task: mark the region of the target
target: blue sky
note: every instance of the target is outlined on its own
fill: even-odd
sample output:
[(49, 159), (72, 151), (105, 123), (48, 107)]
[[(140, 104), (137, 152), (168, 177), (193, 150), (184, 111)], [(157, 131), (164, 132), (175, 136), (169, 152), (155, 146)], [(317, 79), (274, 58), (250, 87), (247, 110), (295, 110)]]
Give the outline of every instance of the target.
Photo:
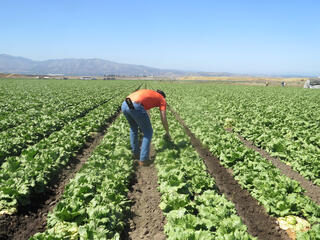
[(279, 74), (290, 73), (303, 73), (320, 75), (320, 0), (207, 0), (170, 0), (119, 0), (115, 1), (101, 0), (1, 0), (0, 5), (1, 12), (0, 17), (0, 53), (26, 57), (35, 60), (41, 60), (57, 58), (99, 58), (122, 63), (138, 64), (161, 68), (200, 71)]

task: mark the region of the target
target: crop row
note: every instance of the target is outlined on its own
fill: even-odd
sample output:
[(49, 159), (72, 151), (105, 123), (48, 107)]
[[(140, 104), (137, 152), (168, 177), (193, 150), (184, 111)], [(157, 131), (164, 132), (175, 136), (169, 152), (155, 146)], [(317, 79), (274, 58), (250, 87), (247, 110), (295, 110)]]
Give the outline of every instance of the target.
[[(43, 233), (38, 233), (31, 239), (35, 240), (48, 239), (119, 239), (124, 226), (125, 214), (129, 209), (126, 197), (128, 189), (128, 183), (133, 170), (131, 152), (128, 147), (128, 127), (125, 119), (122, 115), (108, 130), (108, 132), (102, 142), (77, 175), (67, 186), (62, 198), (52, 213), (48, 215), (47, 230)], [(170, 143), (161, 137), (162, 132), (159, 121), (154, 123), (157, 134), (154, 141), (158, 151), (156, 161), (159, 174), (160, 191), (162, 195), (162, 201), (160, 205), (167, 217), (167, 223), (165, 230), (169, 239), (254, 239), (246, 232), (246, 228), (237, 215), (233, 205), (216, 192), (214, 180), (206, 173), (204, 164), (192, 148), (187, 137), (177, 123), (170, 128), (176, 143)]]
[(237, 86), (217, 86), (213, 87), (201, 86), (192, 89), (199, 93), (197, 99), (207, 105), (205, 109), (215, 114), (220, 121), (229, 121), (225, 124), (232, 126), (233, 130), (238, 132), (247, 139), (253, 141), (255, 145), (264, 149), (269, 152), (272, 156), (278, 157), (287, 164), (302, 175), (316, 184), (320, 186), (320, 135), (319, 131), (320, 127), (320, 116), (317, 110), (319, 107), (320, 101), (317, 92), (304, 89), (300, 89), (290, 88), (286, 89), (276, 88), (265, 88)]
[[(32, 83), (30, 87), (30, 81), (26, 82), (26, 84), (21, 84), (22, 81), (18, 80), (6, 79), (0, 79), (0, 89), (1, 93), (0, 100), (0, 121), (8, 115), (12, 113), (13, 109), (16, 112), (22, 113), (31, 108), (38, 108), (42, 103), (38, 99), (42, 94), (43, 88), (36, 85)], [(52, 96), (49, 90), (48, 95), (52, 97)], [(7, 100), (10, 99), (10, 101)]]
[[(304, 92), (299, 89), (298, 94), (293, 91), (293, 96), (282, 96), (281, 101), (275, 92), (268, 97), (277, 104), (266, 104), (267, 101), (262, 101), (262, 104), (257, 98), (249, 111), (245, 110), (245, 105), (239, 104), (244, 107), (238, 109), (241, 113), (241, 117), (237, 117), (234, 113), (234, 111), (230, 111), (229, 118), (234, 119), (234, 130), (238, 132), (246, 138), (254, 142), (256, 146), (261, 147), (269, 152), (273, 156), (279, 157), (283, 161), (306, 178), (312, 180), (315, 184), (320, 185), (320, 136), (319, 132), (320, 124), (320, 115), (314, 115), (316, 111), (314, 111), (320, 103), (317, 96), (313, 95), (306, 97), (302, 99)], [(223, 111), (229, 111), (228, 106)], [(243, 98), (237, 102), (244, 102)]]
[[(223, 128), (224, 122), (216, 112), (210, 111), (210, 107), (200, 96), (202, 95), (191, 89), (184, 88), (183, 92), (186, 93), (182, 97), (176, 89), (171, 91), (168, 87), (168, 94), (171, 102), (188, 125), (198, 138), (209, 148), (212, 153), (220, 158), (222, 164), (226, 167), (232, 169), (235, 179), (238, 180), (242, 187), (248, 190), (266, 209), (274, 217), (293, 215), (304, 217), (312, 224), (313, 230), (299, 236), (303, 239), (302, 235), (313, 234), (320, 234), (319, 230), (320, 214), (320, 207), (303, 194), (304, 191), (298, 183), (281, 174), (279, 170), (273, 166), (270, 162), (263, 158), (257, 153), (243, 145), (243, 143), (233, 134), (228, 132)], [(208, 101), (214, 101), (209, 98)], [(213, 105), (220, 104), (218, 102)], [(195, 111), (199, 113), (195, 115)]]
[(11, 214), (16, 212), (18, 206), (23, 206), (29, 204), (31, 197), (44, 191), (44, 190), (49, 181), (54, 178), (61, 168), (66, 165), (79, 149), (83, 146), (90, 136), (90, 132), (98, 131), (100, 127), (104, 125), (107, 119), (111, 117), (116, 111), (127, 93), (123, 93), (109, 102), (93, 110), (83, 118), (79, 118), (73, 122), (65, 126), (59, 131), (53, 133), (47, 138), (43, 139), (36, 144), (25, 149), (19, 157), (10, 157), (2, 165), (0, 175), (0, 214)]
[[(47, 101), (44, 103), (40, 103), (36, 106), (30, 107), (22, 112), (15, 110), (14, 106), (11, 109), (11, 113), (1, 117), (0, 124), (0, 132), (5, 131), (9, 129), (17, 126), (25, 122), (34, 121), (38, 121), (42, 115), (47, 115), (48, 117), (57, 113), (62, 112), (79, 104), (91, 102), (93, 99), (96, 103), (104, 101), (106, 97), (100, 95), (94, 99), (91, 95), (87, 95), (82, 92), (75, 92), (71, 95), (67, 94), (69, 92), (62, 91), (64, 92), (57, 93), (54, 97), (52, 96), (48, 100), (47, 97), (40, 101)], [(27, 105), (28, 103), (25, 101), (32, 101), (35, 99), (28, 100), (24, 99), (23, 104)], [(18, 103), (22, 105), (22, 100)]]
[(133, 172), (133, 164), (131, 156), (131, 152), (128, 147), (129, 137), (125, 118), (122, 116), (108, 128), (108, 131), (101, 143), (94, 151), (82, 168), (70, 182), (66, 187), (61, 200), (55, 207), (53, 212), (48, 215), (47, 224), (47, 231), (34, 235), (31, 239), (35, 240), (50, 239), (120, 239), (120, 234), (125, 226), (125, 218), (130, 209), (127, 197), (129, 182)]
[(202, 159), (200, 159), (190, 143), (190, 139), (187, 137), (182, 128), (172, 115), (168, 113), (167, 116), (170, 123), (170, 131), (173, 142), (165, 140), (162, 136), (164, 132), (160, 121), (153, 121), (153, 125), (155, 130), (154, 143), (157, 152), (156, 159), (156, 166), (158, 170), (158, 174), (159, 190), (162, 195), (160, 206), (166, 216), (167, 222), (165, 226), (165, 232), (169, 239), (201, 239), (205, 240), (214, 239), (256, 239), (247, 233), (247, 228), (242, 222), (236, 212), (234, 204), (230, 202), (222, 195), (218, 194), (214, 179), (208, 174)]
[(95, 91), (90, 91), (90, 87), (80, 83), (62, 81), (42, 80), (33, 80), (29, 79), (27, 80), (21, 79), (17, 80), (13, 79), (2, 79), (0, 82), (1, 95), (0, 100), (0, 121), (16, 114), (25, 114), (28, 110), (45, 108), (54, 104), (59, 105), (61, 101), (66, 103), (73, 100), (75, 96), (79, 97), (84, 93), (92, 93), (88, 95), (92, 95)]
[[(31, 145), (48, 136), (54, 132), (61, 129), (64, 125), (78, 118), (83, 116), (105, 102), (109, 101), (112, 97), (114, 89), (108, 89), (109, 99), (101, 98), (96, 98), (91, 96), (86, 99), (88, 101), (83, 101), (80, 103), (76, 103), (64, 110), (56, 112), (52, 111), (45, 113), (40, 110), (37, 117), (32, 120), (28, 119), (20, 125), (0, 133), (0, 163), (10, 156), (16, 156), (20, 154), (23, 149), (30, 145)], [(121, 92), (119, 89), (114, 92)]]
[[(39, 116), (43, 115), (47, 115), (48, 118), (58, 112), (62, 112), (80, 104), (101, 103), (113, 96), (112, 92), (117, 92), (117, 88), (119, 88), (119, 83), (106, 81), (103, 85), (101, 83), (97, 86), (91, 82), (91, 85), (80, 85), (81, 81), (76, 82), (67, 82), (63, 81), (64, 85), (61, 86), (59, 81), (45, 81), (46, 85), (41, 88), (35, 84), (44, 83), (37, 81), (28, 87), (24, 85), (23, 92), (9, 85), (5, 90), (14, 92), (14, 95), (9, 95), (5, 94), (6, 98), (0, 99), (0, 104), (7, 104), (6, 108), (10, 109), (9, 113), (0, 115), (0, 132), (16, 126), (22, 123), (32, 121), (39, 121)], [(125, 88), (128, 84), (122, 83), (121, 88)], [(30, 83), (26, 81), (25, 83)]]
[(0, 161), (4, 161), (4, 159), (12, 155), (19, 155), (24, 148), (35, 143), (40, 140), (50, 135), (51, 133), (60, 129), (67, 123), (85, 114), (89, 111), (96, 107), (101, 103), (88, 102), (84, 102), (81, 104), (75, 105), (62, 112), (53, 112), (49, 114), (44, 114), (40, 112), (39, 113), (38, 117), (32, 120), (28, 119), (22, 124), (16, 127), (4, 132), (0, 132)]

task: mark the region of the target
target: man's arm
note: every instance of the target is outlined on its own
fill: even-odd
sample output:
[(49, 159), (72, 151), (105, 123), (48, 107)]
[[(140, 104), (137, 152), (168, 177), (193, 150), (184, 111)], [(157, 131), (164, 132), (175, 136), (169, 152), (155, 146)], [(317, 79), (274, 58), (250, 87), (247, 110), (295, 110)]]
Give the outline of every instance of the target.
[(166, 110), (160, 110), (160, 115), (163, 126), (166, 132), (166, 135), (170, 138), (169, 130), (166, 114)]

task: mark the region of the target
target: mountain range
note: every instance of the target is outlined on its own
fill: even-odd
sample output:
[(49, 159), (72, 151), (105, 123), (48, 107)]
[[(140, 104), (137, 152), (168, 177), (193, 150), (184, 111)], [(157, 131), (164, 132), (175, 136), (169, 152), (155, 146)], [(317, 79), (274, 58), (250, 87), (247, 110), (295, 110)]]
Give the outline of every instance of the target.
[(13, 56), (6, 54), (0, 54), (0, 73), (9, 74), (39, 75), (60, 74), (68, 76), (100, 76), (109, 75), (142, 76), (150, 76), (148, 75), (169, 77), (180, 76), (242, 76), (285, 77), (314, 77), (317, 75), (311, 74), (253, 74), (237, 74), (226, 72), (204, 72), (172, 70), (155, 68), (142, 65), (126, 64), (95, 58), (89, 59), (77, 59), (73, 58), (63, 59), (55, 59), (40, 61), (36, 61), (26, 58)]
[(0, 72), (5, 73), (12, 73), (36, 75), (59, 74), (63, 74), (67, 76), (84, 76), (82, 75), (100, 76), (112, 74), (119, 75), (135, 76), (148, 75), (164, 76), (181, 75), (190, 75), (186, 72), (175, 70), (169, 70), (161, 69), (140, 65), (118, 63), (106, 60), (96, 58), (90, 59), (56, 59), (40, 61), (36, 61), (26, 58), (13, 56), (5, 54), (0, 54)]

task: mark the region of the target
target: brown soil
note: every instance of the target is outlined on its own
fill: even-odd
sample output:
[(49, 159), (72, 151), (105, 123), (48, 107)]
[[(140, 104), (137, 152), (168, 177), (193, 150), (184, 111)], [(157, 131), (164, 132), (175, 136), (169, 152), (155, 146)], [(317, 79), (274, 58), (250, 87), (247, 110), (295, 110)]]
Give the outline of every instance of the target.
[(117, 112), (112, 117), (107, 120), (107, 124), (102, 128), (101, 132), (93, 133), (92, 132), (90, 141), (88, 141), (82, 149), (57, 176), (42, 195), (33, 196), (32, 203), (30, 206), (18, 209), (18, 214), (14, 215), (4, 215), (0, 216), (0, 240), (23, 240), (28, 239), (36, 233), (45, 231), (46, 225), (46, 219), (48, 212), (52, 211), (52, 210), (59, 201), (63, 193), (65, 187), (68, 183), (70, 179), (72, 179), (91, 155), (93, 151), (100, 143), (107, 129), (120, 114), (120, 107)]
[[(294, 180), (300, 183), (300, 184), (306, 191), (304, 194), (309, 197), (316, 203), (320, 206), (320, 187), (314, 184), (310, 181), (305, 178), (289, 166), (282, 162), (279, 158), (275, 158), (271, 156), (270, 155), (269, 153), (264, 150), (257, 147), (250, 141), (244, 139), (241, 135), (237, 134), (237, 135), (242, 142), (248, 147), (260, 153), (260, 155), (269, 161), (276, 167), (281, 171), (281, 173)], [(231, 131), (230, 129), (227, 131)]]
[(290, 239), (286, 232), (279, 228), (276, 222), (276, 218), (269, 216), (262, 205), (260, 205), (258, 201), (252, 197), (248, 191), (241, 188), (240, 184), (235, 180), (230, 171), (229, 171), (220, 164), (220, 160), (216, 157), (212, 155), (208, 148), (203, 146), (201, 142), (190, 130), (178, 114), (170, 107), (169, 108), (179, 122), (184, 127), (185, 131), (191, 139), (191, 143), (198, 153), (201, 158), (203, 158), (209, 172), (214, 178), (220, 193), (224, 194), (228, 200), (234, 203), (238, 214), (244, 223), (248, 227), (248, 231), (251, 235), (263, 240)]
[(155, 150), (151, 145), (151, 161), (150, 165), (146, 166), (137, 166), (135, 178), (134, 177), (132, 188), (129, 193), (128, 197), (132, 202), (130, 217), (128, 223), (127, 230), (123, 234), (122, 239), (138, 240), (163, 240), (167, 238), (163, 231), (164, 229), (165, 219), (159, 206), (160, 202), (160, 194), (157, 189), (158, 185), (157, 180), (157, 172), (153, 163), (155, 155)]

